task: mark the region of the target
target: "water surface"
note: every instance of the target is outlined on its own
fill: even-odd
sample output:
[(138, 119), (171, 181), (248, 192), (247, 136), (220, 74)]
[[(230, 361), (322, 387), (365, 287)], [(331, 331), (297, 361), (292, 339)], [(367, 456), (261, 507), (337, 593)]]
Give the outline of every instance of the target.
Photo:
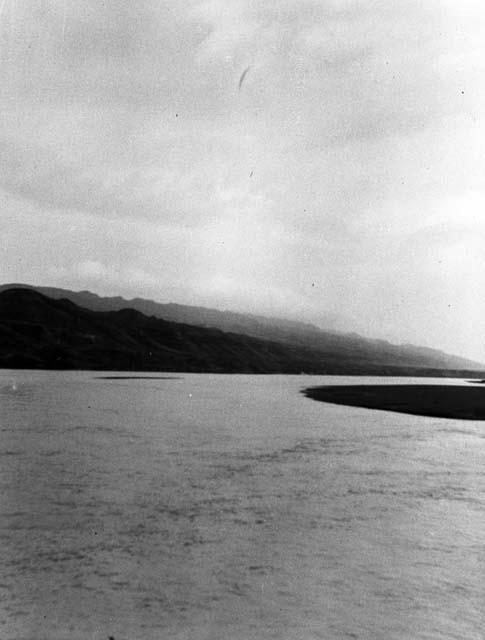
[(380, 639), (482, 639), (485, 626), (485, 559), (484, 546), (485, 433), (481, 422), (429, 418), (314, 402), (300, 393), (303, 388), (325, 384), (364, 383), (370, 380), (313, 376), (181, 375), (179, 379), (99, 379), (96, 373), (4, 371), (0, 373), (0, 637), (4, 640), (107, 640), (204, 639), (216, 640), (345, 638)]

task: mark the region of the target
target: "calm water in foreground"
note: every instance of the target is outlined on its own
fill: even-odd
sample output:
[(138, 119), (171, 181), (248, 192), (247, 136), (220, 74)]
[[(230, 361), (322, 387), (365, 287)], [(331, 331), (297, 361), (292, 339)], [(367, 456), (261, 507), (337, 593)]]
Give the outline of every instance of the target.
[(12, 640), (150, 640), (377, 639), (482, 639), (485, 626), (485, 423), (420, 417), (319, 403), (300, 395), (301, 388), (328, 382), (366, 382), (365, 378), (182, 375), (176, 380), (101, 380), (96, 373), (0, 371), (0, 639)]

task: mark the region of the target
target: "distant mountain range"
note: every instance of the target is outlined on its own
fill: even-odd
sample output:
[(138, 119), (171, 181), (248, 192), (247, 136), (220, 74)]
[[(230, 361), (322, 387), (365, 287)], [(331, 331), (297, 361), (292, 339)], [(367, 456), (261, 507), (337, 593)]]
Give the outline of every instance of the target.
[(478, 363), (431, 349), (407, 345), (396, 346), (380, 340), (369, 340), (353, 334), (337, 334), (305, 323), (175, 304), (164, 304), (142, 299), (125, 300), (120, 297), (102, 297), (87, 291), (76, 292), (63, 289), (16, 284), (0, 285), (0, 368), (55, 368), (111, 370), (282, 373), (386, 375), (477, 375), (485, 366)]

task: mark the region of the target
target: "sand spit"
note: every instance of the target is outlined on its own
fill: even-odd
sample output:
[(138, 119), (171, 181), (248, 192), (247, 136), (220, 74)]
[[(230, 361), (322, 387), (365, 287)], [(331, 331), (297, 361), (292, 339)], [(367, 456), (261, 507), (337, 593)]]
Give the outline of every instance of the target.
[(473, 387), (450, 385), (425, 384), (409, 385), (390, 385), (358, 385), (326, 386), (309, 388), (302, 391), (306, 396), (315, 400), (335, 404), (360, 407), (434, 417), (473, 420), (485, 420), (485, 390), (479, 387)]

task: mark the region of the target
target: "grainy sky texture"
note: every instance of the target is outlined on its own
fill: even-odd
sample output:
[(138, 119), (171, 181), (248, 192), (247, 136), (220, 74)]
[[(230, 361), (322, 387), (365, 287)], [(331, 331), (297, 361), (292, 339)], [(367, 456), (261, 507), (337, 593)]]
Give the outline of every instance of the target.
[(449, 0), (406, 1), (310, 0), (0, 0), (0, 210), (2, 219), (0, 280), (87, 289), (103, 294), (120, 294), (309, 319), (324, 325), (397, 341), (418, 343), (485, 360), (484, 321), (485, 316), (484, 73), (485, 8), (482, 2)]

